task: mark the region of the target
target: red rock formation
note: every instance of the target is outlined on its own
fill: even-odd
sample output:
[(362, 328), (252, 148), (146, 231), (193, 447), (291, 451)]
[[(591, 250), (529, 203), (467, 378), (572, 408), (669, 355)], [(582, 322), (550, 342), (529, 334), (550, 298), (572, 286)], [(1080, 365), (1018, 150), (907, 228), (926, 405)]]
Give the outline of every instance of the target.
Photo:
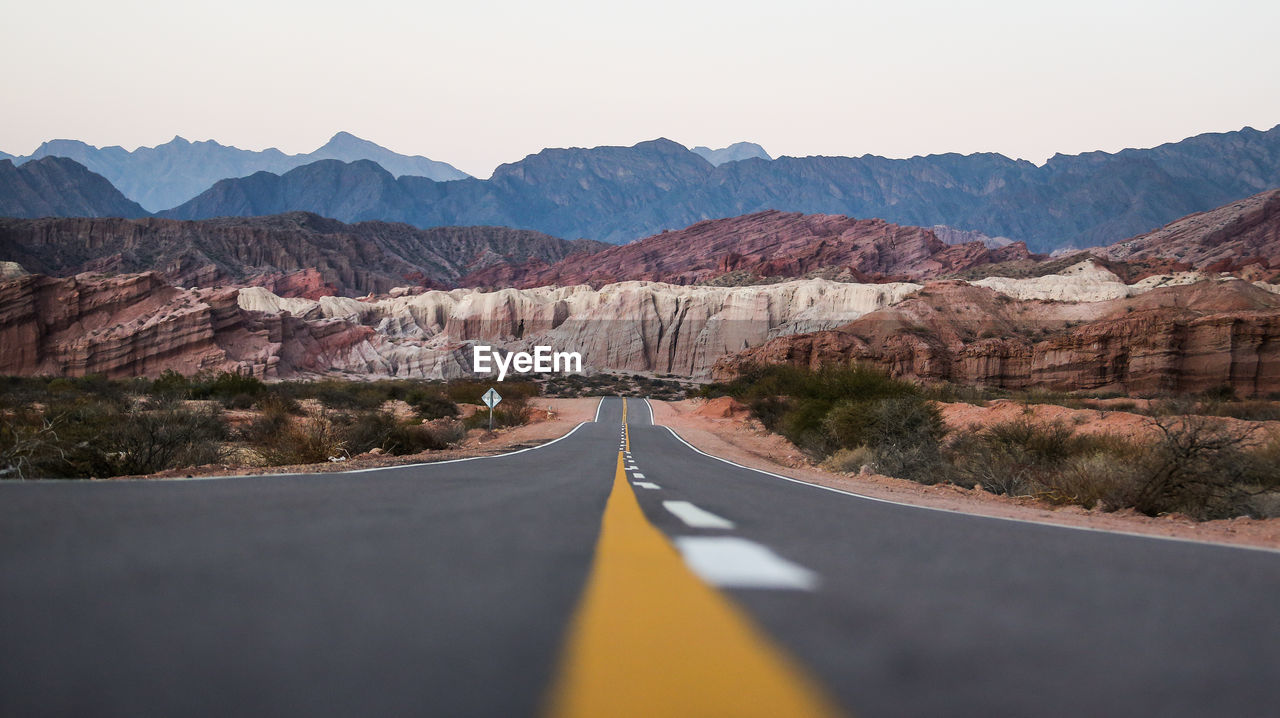
[(1251, 280), (1280, 277), (1280, 190), (1272, 190), (1231, 203), (1210, 211), (1189, 215), (1152, 232), (1134, 237), (1099, 250), (1107, 257), (1130, 263), (1146, 263), (1177, 262), (1207, 271), (1236, 273)]
[(334, 296), (338, 294), (338, 289), (326, 281), (319, 271), (313, 268), (309, 268), (295, 272), (265, 275), (254, 279), (249, 286), (262, 286), (278, 296), (286, 298), (294, 298), (317, 299), (324, 296)]
[(739, 217), (701, 222), (679, 231), (667, 232), (587, 256), (571, 256), (552, 264), (536, 261), (518, 265), (504, 265), (468, 274), (457, 281), (460, 286), (505, 287), (587, 284), (597, 287), (624, 280), (644, 280), (683, 284), (702, 282), (727, 274), (740, 273), (753, 277), (801, 277), (811, 273), (828, 272), (834, 276), (891, 279), (927, 278), (976, 266), (1030, 257), (1024, 244), (1019, 243), (991, 251), (980, 242), (948, 246), (927, 229), (892, 224), (876, 219), (861, 220), (837, 215), (811, 215), (768, 211)]
[(358, 357), (378, 355), (370, 345), (374, 330), (337, 319), (310, 321), (283, 314), (266, 315), (242, 310), (237, 304), (238, 289), (183, 290), (169, 286), (155, 273), (106, 277), (84, 275), (66, 279), (32, 275), (0, 283), (0, 374), (79, 376), (98, 373), (109, 377), (154, 376), (171, 369), (187, 374), (209, 371), (232, 371), (264, 377), (283, 377), (359, 366)]
[(1100, 390), (1142, 395), (1195, 392), (1230, 384), (1241, 395), (1263, 395), (1280, 391), (1280, 297), (1241, 281), (1161, 288), (1137, 297), (1092, 304), (1014, 301), (979, 287), (933, 282), (919, 296), (861, 318), (839, 329), (783, 337), (717, 361), (713, 374), (720, 379), (732, 377), (751, 364), (786, 363), (809, 367), (854, 361), (876, 365), (896, 376), (1014, 389), (1036, 386), (1065, 390)]

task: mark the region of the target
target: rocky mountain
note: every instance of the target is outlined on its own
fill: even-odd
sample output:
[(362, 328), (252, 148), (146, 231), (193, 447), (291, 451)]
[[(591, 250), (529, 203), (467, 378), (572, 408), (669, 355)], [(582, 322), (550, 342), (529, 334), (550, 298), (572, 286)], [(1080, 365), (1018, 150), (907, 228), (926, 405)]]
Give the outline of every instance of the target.
[(310, 153), (288, 155), (274, 148), (261, 151), (245, 150), (211, 141), (192, 142), (180, 137), (154, 147), (141, 147), (130, 152), (118, 146), (99, 148), (77, 140), (53, 140), (44, 143), (31, 155), (14, 159), (16, 164), (51, 156), (70, 158), (108, 179), (128, 197), (153, 212), (176, 206), (194, 197), (221, 179), (248, 176), (261, 171), (278, 173), (323, 159), (335, 159), (344, 161), (373, 160), (395, 175), (414, 175), (442, 181), (462, 179), (468, 175), (445, 163), (418, 156), (404, 156), (345, 132), (339, 132), (323, 146)]
[(1280, 189), (1255, 195), (1208, 211), (1184, 217), (1152, 232), (1094, 251), (1109, 258), (1130, 263), (1170, 263), (1215, 272), (1232, 272), (1251, 279), (1274, 281), (1280, 274)]
[(58, 278), (34, 275), (0, 283), (0, 374), (82, 376), (95, 373), (111, 377), (155, 376), (169, 369), (185, 373), (231, 371), (265, 377), (283, 377), (322, 373), (358, 363), (360, 355), (377, 355), (369, 340), (377, 341), (374, 331), (339, 320), (308, 321), (281, 314), (245, 312), (237, 304), (238, 289), (185, 290), (169, 286), (153, 273), (109, 277), (89, 276)]
[(972, 230), (962, 230), (942, 225), (934, 225), (931, 229), (938, 238), (945, 243), (954, 245), (965, 244), (972, 242), (979, 242), (991, 249), (995, 249), (1013, 244), (1013, 240), (1006, 237), (990, 237), (980, 232)]
[(46, 217), (50, 216), (119, 217), (141, 217), (147, 214), (143, 208), (123, 196), (109, 181), (74, 161), (57, 157), (50, 157), (16, 166), (9, 160), (0, 158), (0, 217)]
[(718, 166), (730, 162), (754, 158), (760, 158), (766, 160), (772, 159), (760, 144), (748, 142), (737, 142), (726, 147), (714, 150), (704, 146), (699, 146), (692, 148), (693, 152), (701, 156), (713, 165)]
[(440, 181), (466, 179), (469, 175), (447, 163), (430, 159), (419, 155), (407, 156), (394, 152), (372, 142), (355, 136), (347, 132), (338, 132), (327, 143), (311, 153), (293, 156), (297, 166), (324, 159), (333, 159), (349, 162), (360, 160), (371, 160), (396, 176), (415, 176)]
[(508, 351), (527, 351), (539, 344), (582, 353), (586, 370), (726, 377), (760, 361), (814, 365), (855, 360), (876, 364), (899, 376), (1013, 388), (1090, 389), (1145, 394), (1193, 392), (1229, 384), (1244, 396), (1280, 392), (1280, 297), (1275, 286), (1196, 274), (1153, 277), (1129, 285), (1095, 262), (1083, 262), (1057, 275), (998, 281), (859, 284), (810, 279), (755, 286), (685, 286), (648, 282), (524, 289), (400, 292), (362, 299), (329, 296), (285, 298), (263, 287), (178, 290), (153, 273), (132, 275), (20, 276), (0, 283), (0, 373), (127, 376), (164, 371), (234, 370), (269, 378), (351, 373), (367, 376), (450, 378), (471, 374), (471, 345), (486, 344)]
[(373, 218), (408, 222), (417, 226), (494, 224), (619, 243), (707, 220), (769, 210), (875, 217), (898, 224), (922, 226), (940, 225), (1023, 241), (1034, 251), (1105, 244), (1143, 232), (1175, 219), (1280, 186), (1280, 126), (1262, 132), (1248, 128), (1235, 132), (1202, 135), (1152, 149), (1053, 157), (1042, 167), (996, 154), (946, 154), (895, 160), (875, 156), (754, 159), (716, 165), (678, 144), (662, 138), (628, 147), (550, 149), (498, 168), (490, 179), (438, 182), (410, 177), (388, 180), (368, 170), (345, 172), (334, 169), (273, 177), (257, 176), (221, 183), (165, 215), (188, 219), (250, 214), (258, 211), (244, 197), (265, 192), (276, 198), (272, 212), (306, 208), (346, 221)]
[[(461, 275), (508, 263), (555, 262), (576, 253), (593, 252), (608, 245), (584, 240), (569, 242), (536, 232), (498, 227), (442, 227), (423, 230), (400, 224), (366, 222), (350, 225), (298, 211), (287, 215), (188, 222), (154, 218), (128, 220), (73, 218), (26, 220), (0, 219), (0, 260), (15, 262), (30, 272), (67, 277), (84, 272), (127, 273), (154, 270), (161, 280), (181, 286), (210, 286), (226, 284), (263, 284), (289, 295), (362, 294), (383, 292), (404, 285), (452, 287)], [(39, 162), (70, 162), (52, 159)]]
[(1240, 279), (1129, 287), (1113, 299), (1090, 302), (1046, 302), (1040, 299), (1019, 299), (996, 289), (957, 282), (930, 282), (916, 295), (835, 329), (783, 336), (718, 360), (712, 373), (722, 379), (734, 376), (750, 365), (781, 363), (814, 367), (827, 364), (856, 362), (877, 366), (898, 377), (1013, 389), (1044, 387), (1057, 390), (1111, 391), (1146, 396), (1204, 391), (1228, 385), (1244, 396), (1266, 395), (1280, 390), (1280, 296)]
[(587, 255), (570, 256), (552, 265), (536, 259), (528, 263), (494, 266), (466, 275), (458, 281), (463, 286), (500, 287), (588, 284), (596, 287), (623, 280), (657, 281), (675, 284), (715, 283), (740, 284), (817, 275), (852, 281), (928, 278), (998, 262), (1031, 258), (1022, 243), (993, 251), (978, 242), (955, 246), (942, 243), (931, 230), (890, 224), (878, 219), (864, 220), (832, 215), (809, 215), (768, 211), (740, 217), (704, 221), (679, 231), (661, 233), (639, 241)]

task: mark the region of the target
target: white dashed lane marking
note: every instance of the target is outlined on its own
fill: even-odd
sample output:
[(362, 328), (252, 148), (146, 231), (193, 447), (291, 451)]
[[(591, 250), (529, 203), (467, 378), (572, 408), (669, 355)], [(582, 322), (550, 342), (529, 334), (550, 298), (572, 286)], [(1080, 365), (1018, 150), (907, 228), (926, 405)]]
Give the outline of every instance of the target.
[(728, 520), (706, 511), (687, 501), (664, 501), (663, 505), (665, 509), (679, 518), (687, 525), (694, 528), (723, 529), (734, 529), (734, 524)]
[(739, 537), (690, 536), (675, 538), (675, 542), (688, 567), (703, 580), (720, 587), (770, 589), (813, 590), (820, 581), (816, 573), (781, 557), (765, 546)]
[(654, 490), (660, 489), (659, 485), (649, 482), (640, 481), (636, 481), (632, 483), (638, 487), (645, 489)]

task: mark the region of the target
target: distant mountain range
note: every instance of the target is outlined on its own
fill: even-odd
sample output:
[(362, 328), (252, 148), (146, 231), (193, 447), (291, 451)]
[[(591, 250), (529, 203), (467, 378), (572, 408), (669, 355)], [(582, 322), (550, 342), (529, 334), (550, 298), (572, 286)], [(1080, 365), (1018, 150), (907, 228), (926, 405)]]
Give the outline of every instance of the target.
[(68, 157), (110, 180), (125, 196), (152, 212), (176, 206), (194, 197), (221, 179), (247, 176), (263, 170), (278, 173), (320, 160), (333, 159), (345, 161), (372, 160), (393, 174), (421, 176), (440, 181), (462, 179), (470, 176), (448, 164), (423, 157), (402, 155), (346, 132), (339, 132), (324, 145), (311, 153), (288, 155), (274, 148), (261, 151), (245, 150), (211, 141), (191, 142), (180, 137), (155, 147), (141, 147), (130, 152), (118, 146), (99, 148), (77, 140), (54, 140), (43, 143), (34, 153), (25, 157), (13, 157), (0, 152), (0, 159), (11, 158), (17, 164), (49, 156)]
[(617, 243), (711, 219), (769, 210), (847, 215), (918, 226), (943, 225), (1026, 242), (1034, 251), (1105, 244), (1152, 229), (1181, 216), (1280, 186), (1280, 128), (1262, 132), (1251, 129), (1199, 136), (1152, 149), (1053, 157), (1042, 167), (996, 154), (936, 155), (899, 160), (876, 157), (755, 158), (715, 165), (677, 143), (661, 139), (626, 147), (550, 149), (498, 168), (489, 180), (473, 179), (440, 183), (413, 177), (394, 178), (371, 164), (300, 168), (280, 176), (264, 175), (222, 182), (164, 215), (186, 219), (302, 209), (346, 220), (370, 218), (393, 219), (420, 226), (493, 224), (532, 229), (563, 237), (586, 237)]
[[(663, 138), (627, 147), (549, 149), (497, 168), (489, 180), (470, 178), (442, 181), (387, 170), (388, 159), (320, 160), (281, 172), (264, 170), (247, 176), (220, 180), (199, 195), (159, 215), (179, 219), (265, 215), (301, 210), (348, 222), (371, 220), (396, 221), (418, 226), (495, 225), (534, 230), (561, 237), (585, 237), (617, 244), (705, 220), (772, 210), (877, 218), (901, 225), (949, 227), (1027, 243), (1036, 252), (1103, 245), (1147, 231), (1178, 218), (1280, 186), (1280, 128), (1263, 131), (1251, 129), (1203, 135), (1149, 149), (1053, 156), (1043, 167), (997, 154), (949, 154), (897, 159), (870, 156), (767, 159), (767, 155), (725, 160), (760, 148), (746, 143), (700, 153)], [(369, 147), (341, 134), (331, 144), (351, 151)]]
[(772, 159), (768, 153), (758, 144), (747, 142), (738, 142), (723, 148), (714, 150), (704, 146), (692, 147), (692, 151), (702, 157), (715, 166), (719, 166), (728, 162), (757, 158), (768, 160)]
[(576, 253), (591, 253), (610, 246), (589, 240), (567, 241), (536, 232), (498, 227), (441, 227), (426, 229), (380, 222), (348, 224), (302, 212), (269, 217), (233, 218), (188, 222), (160, 219), (78, 218), (0, 219), (0, 260), (15, 262), (28, 272), (67, 277), (84, 272), (115, 274), (154, 271), (166, 281), (180, 286), (265, 285), (280, 294), (339, 294), (353, 296), (382, 292), (398, 286), (454, 287), (462, 275), (508, 264), (553, 263)]
[(0, 158), (0, 217), (80, 216), (96, 217), (101, 216), (138, 217), (148, 215), (143, 208), (120, 193), (109, 181), (75, 161), (60, 157), (47, 157), (17, 166), (9, 159)]

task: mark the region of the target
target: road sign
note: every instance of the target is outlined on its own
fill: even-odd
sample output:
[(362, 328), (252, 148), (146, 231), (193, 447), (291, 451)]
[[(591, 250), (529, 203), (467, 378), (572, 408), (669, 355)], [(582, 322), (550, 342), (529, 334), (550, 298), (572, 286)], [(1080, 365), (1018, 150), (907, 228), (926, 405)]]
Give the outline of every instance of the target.
[(493, 428), (493, 409), (502, 399), (500, 395), (491, 387), (482, 397), (482, 401), (489, 407), (489, 431), (492, 432)]

